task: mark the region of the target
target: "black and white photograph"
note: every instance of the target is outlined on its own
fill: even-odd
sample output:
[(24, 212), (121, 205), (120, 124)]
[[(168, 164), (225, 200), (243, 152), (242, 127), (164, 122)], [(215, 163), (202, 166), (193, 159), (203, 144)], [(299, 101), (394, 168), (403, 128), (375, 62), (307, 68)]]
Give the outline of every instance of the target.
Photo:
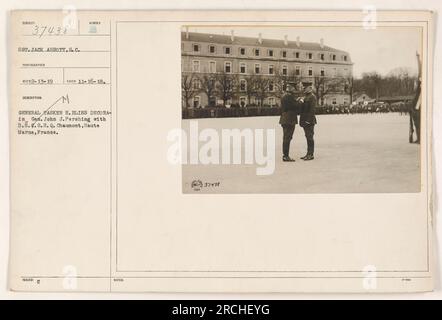
[(368, 24), (359, 27), (325, 26), (182, 26), (181, 38), (182, 133), (176, 141), (181, 144), (183, 193), (415, 193), (421, 191), (421, 86), (425, 85), (421, 70), (422, 58), (422, 27), (374, 26)]

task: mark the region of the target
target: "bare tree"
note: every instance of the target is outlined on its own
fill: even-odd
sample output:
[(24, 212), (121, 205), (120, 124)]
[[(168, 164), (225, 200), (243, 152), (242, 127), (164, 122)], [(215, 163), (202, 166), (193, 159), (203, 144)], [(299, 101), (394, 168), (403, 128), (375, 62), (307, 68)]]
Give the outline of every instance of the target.
[(236, 75), (234, 75), (224, 72), (217, 74), (217, 76), (216, 89), (220, 96), (223, 101), (223, 106), (225, 107), (228, 100), (233, 98), (235, 95), (237, 91), (238, 79)]
[(205, 93), (208, 99), (208, 102), (209, 106), (213, 106), (212, 104), (213, 98), (216, 98), (216, 93), (217, 95), (216, 88), (216, 83), (217, 79), (215, 74), (207, 74), (202, 76), (201, 83), (201, 91)]
[(284, 75), (277, 75), (276, 77), (275, 75), (274, 88), (274, 93), (276, 97), (281, 98), (283, 97), (287, 90), (287, 88), (289, 84), (289, 77)]
[(356, 78), (352, 80), (353, 88), (353, 92), (364, 92), (371, 97), (388, 96), (392, 97), (396, 96), (413, 95), (416, 81), (417, 81), (417, 76), (410, 72), (405, 68), (396, 68), (386, 76), (382, 77), (375, 72), (364, 73), (361, 78)]
[(242, 91), (240, 91), (240, 84), (238, 87), (239, 93), (245, 94), (247, 97), (247, 101), (249, 105), (251, 102), (252, 97), (254, 97), (256, 92), (255, 90), (257, 78), (255, 75), (252, 75), (243, 79), (246, 81), (244, 90)]
[(313, 86), (315, 90), (316, 95), (318, 100), (319, 105), (322, 105), (323, 103), (324, 90), (326, 78), (323, 76), (315, 76), (314, 78), (314, 82)]
[(373, 87), (374, 89), (376, 101), (377, 99), (378, 101), (380, 94), (379, 95), (381, 83), (382, 78), (380, 74), (376, 72), (371, 72), (366, 75), (369, 81)]
[(256, 98), (257, 98), (260, 103), (260, 106), (263, 106), (264, 99), (269, 95), (269, 88), (271, 81), (267, 76), (256, 75), (255, 78), (254, 89)]
[(346, 78), (345, 88), (344, 91), (349, 94), (350, 98), (350, 106), (353, 102), (353, 96), (354, 84), (354, 80), (353, 76), (350, 76)]
[(328, 94), (333, 93), (340, 93), (345, 92), (345, 88), (346, 78), (331, 78), (323, 76), (315, 76), (314, 79), (314, 84), (313, 84), (315, 91), (317, 97), (320, 105), (323, 105), (324, 101), (324, 97)]
[(198, 79), (194, 74), (183, 74), (182, 77), (182, 92), (183, 104), (187, 109), (191, 107), (190, 106), (189, 101), (194, 98), (199, 91), (199, 89), (195, 87), (195, 80)]

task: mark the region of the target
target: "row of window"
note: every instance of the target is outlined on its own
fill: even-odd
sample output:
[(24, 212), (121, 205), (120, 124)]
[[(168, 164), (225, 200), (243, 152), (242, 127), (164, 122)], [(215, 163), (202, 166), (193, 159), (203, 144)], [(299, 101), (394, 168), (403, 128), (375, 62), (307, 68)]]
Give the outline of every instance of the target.
[[(193, 99), (193, 106), (194, 108), (198, 108), (201, 107), (201, 97), (199, 96), (195, 96)], [(271, 106), (275, 106), (276, 102), (276, 101), (275, 97), (268, 97), (267, 99), (266, 97), (267, 104), (269, 104)], [(247, 97), (240, 97), (239, 100), (240, 105), (243, 107), (246, 105)], [(260, 100), (255, 98), (256, 97), (252, 97), (250, 103), (259, 105), (260, 104)], [(229, 105), (231, 105), (233, 100), (229, 99), (226, 104)]]
[[(276, 57), (276, 49), (266, 49), (266, 50), (259, 48), (248, 49), (252, 50), (251, 55), (259, 57), (266, 54), (267, 57)], [(232, 47), (228, 46), (224, 46), (222, 52), (226, 55), (231, 55), (233, 52)], [(201, 44), (192, 44), (192, 51), (195, 53), (201, 53)], [(211, 54), (217, 54), (217, 46), (212, 44), (208, 46), (208, 52)], [(247, 53), (247, 48), (241, 47), (238, 50), (238, 54), (244, 57)], [(311, 52), (305, 52), (305, 58), (310, 60), (314, 60), (314, 54)], [(338, 55), (334, 53), (329, 53), (329, 60), (335, 61), (338, 59)], [(326, 57), (326, 53), (317, 53), (317, 59), (324, 61)], [(284, 58), (288, 57), (288, 50), (280, 50), (280, 57)], [(293, 56), (298, 59), (301, 58), (302, 55), (300, 51), (294, 51)], [(341, 55), (341, 61), (347, 61), (347, 55), (343, 54), (345, 55)]]
[[(192, 72), (197, 73), (201, 72), (201, 64), (199, 60), (192, 60)], [(224, 63), (224, 69), (223, 69), (225, 73), (233, 73), (232, 62), (226, 60)], [(216, 65), (216, 61), (209, 61), (209, 73), (217, 73)], [(246, 63), (240, 63), (239, 66), (239, 70), (238, 70), (240, 74), (247, 74), (248, 72)], [(262, 74), (262, 68), (260, 63), (255, 63), (253, 72), (256, 74)], [(275, 69), (274, 65), (268, 65), (267, 72), (268, 75), (275, 75)], [(288, 66), (284, 64), (281, 68), (281, 75), (288, 75)], [(301, 66), (295, 66), (295, 76), (301, 76), (302, 74)], [(338, 69), (333, 67), (331, 76), (336, 77), (338, 76)], [(308, 67), (307, 72), (307, 76), (313, 76), (313, 67)], [(322, 76), (326, 76), (326, 72), (324, 67), (321, 67), (319, 75)], [(346, 76), (348, 73), (348, 69), (344, 67), (343, 71)]]
[[(198, 90), (202, 89), (202, 83), (200, 79), (193, 79), (193, 81), (192, 85), (194, 90)], [(239, 91), (245, 92), (247, 89), (247, 80), (245, 79), (241, 79), (239, 82)], [(268, 84), (267, 91), (272, 92), (276, 91), (275, 90), (275, 86), (274, 82), (270, 81)], [(284, 91), (287, 89), (286, 84), (283, 84), (282, 89)]]
[[(193, 99), (193, 108), (197, 108), (201, 106), (201, 97), (196, 95)], [(275, 97), (268, 97), (266, 100), (269, 105), (273, 106), (277, 103)], [(239, 99), (239, 101), (241, 106), (245, 106), (247, 102), (247, 97), (242, 95)], [(334, 97), (329, 100), (332, 105), (336, 105), (337, 103), (337, 99), (338, 98)], [(259, 104), (260, 101), (254, 97), (251, 97), (251, 99), (250, 103), (254, 103)], [(349, 103), (349, 98), (345, 97), (344, 96), (343, 101), (344, 105)], [(227, 102), (229, 106), (232, 102), (230, 98)], [(324, 104), (330, 103), (325, 98), (324, 100)]]

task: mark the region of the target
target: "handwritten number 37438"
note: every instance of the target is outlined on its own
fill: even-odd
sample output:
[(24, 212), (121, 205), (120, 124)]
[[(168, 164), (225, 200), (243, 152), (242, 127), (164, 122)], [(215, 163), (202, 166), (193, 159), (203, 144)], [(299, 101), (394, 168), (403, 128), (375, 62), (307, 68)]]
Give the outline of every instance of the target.
[(32, 35), (40, 37), (54, 35), (52, 36), (57, 36), (66, 34), (67, 30), (67, 28), (66, 27), (58, 26), (45, 26), (35, 25), (33, 30)]

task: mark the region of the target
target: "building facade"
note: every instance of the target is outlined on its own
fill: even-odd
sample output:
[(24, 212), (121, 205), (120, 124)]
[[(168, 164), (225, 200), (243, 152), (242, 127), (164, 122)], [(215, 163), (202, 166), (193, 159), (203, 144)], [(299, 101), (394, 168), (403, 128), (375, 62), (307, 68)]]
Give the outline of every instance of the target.
[(284, 40), (263, 39), (260, 34), (256, 38), (236, 36), (233, 32), (229, 35), (186, 32), (181, 33), (183, 107), (202, 107), (220, 105), (230, 106), (234, 104), (240, 106), (252, 105), (265, 106), (275, 106), (280, 104), (280, 99), (286, 88), (288, 83), (296, 83), (299, 90), (311, 84), (315, 93), (319, 95), (320, 104), (350, 104), (350, 95), (348, 87), (351, 82), (353, 64), (348, 53), (325, 45), (322, 39), (319, 43), (301, 42), (299, 37), (294, 41), (289, 41), (286, 35)]

